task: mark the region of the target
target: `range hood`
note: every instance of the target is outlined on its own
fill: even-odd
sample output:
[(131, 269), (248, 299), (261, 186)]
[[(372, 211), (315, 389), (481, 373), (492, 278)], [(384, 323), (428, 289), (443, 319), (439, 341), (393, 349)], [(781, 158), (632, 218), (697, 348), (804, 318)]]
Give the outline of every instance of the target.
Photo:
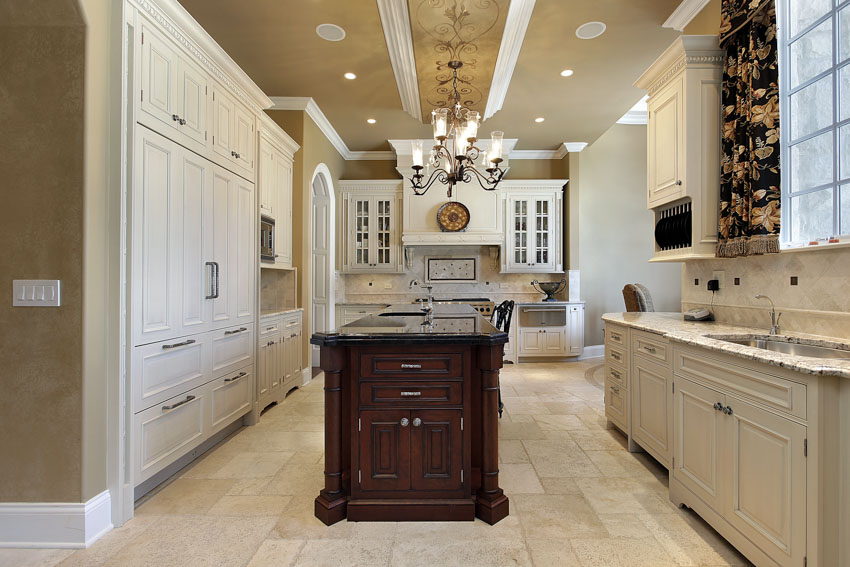
[[(405, 179), (403, 190), (402, 243), (406, 246), (463, 245), (503, 245), (505, 236), (504, 225), (504, 199), (502, 191), (485, 191), (474, 179), (469, 183), (460, 183), (455, 186), (451, 200), (462, 203), (470, 212), (470, 222), (463, 232), (444, 232), (438, 223), (437, 216), (439, 208), (449, 200), (446, 194), (447, 187), (437, 181), (425, 195), (415, 195), (411, 189), (408, 181), (412, 175), (412, 140), (389, 140), (397, 155), (397, 169)], [(509, 156), (517, 140), (507, 139), (503, 140), (504, 155)], [(490, 140), (483, 140), (478, 143), (485, 151)], [(422, 142), (426, 148), (433, 145), (433, 140), (426, 140)], [(503, 166), (506, 170), (509, 166), (507, 158)]]

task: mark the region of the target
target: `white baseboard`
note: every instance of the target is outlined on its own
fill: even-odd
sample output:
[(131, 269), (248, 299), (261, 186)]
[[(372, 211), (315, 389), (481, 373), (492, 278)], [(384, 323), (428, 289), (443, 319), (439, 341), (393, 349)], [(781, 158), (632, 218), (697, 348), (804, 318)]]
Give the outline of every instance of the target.
[(579, 356), (579, 360), (583, 360), (593, 358), (599, 358), (604, 357), (604, 345), (593, 345), (584, 347), (582, 354)]
[(0, 548), (86, 548), (112, 529), (111, 516), (111, 503), (109, 491), (105, 491), (84, 503), (0, 503)]

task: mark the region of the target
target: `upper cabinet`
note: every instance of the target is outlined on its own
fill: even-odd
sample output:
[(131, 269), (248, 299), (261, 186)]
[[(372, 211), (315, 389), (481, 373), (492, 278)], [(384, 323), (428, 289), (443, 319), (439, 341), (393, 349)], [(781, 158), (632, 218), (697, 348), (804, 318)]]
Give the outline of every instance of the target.
[(720, 176), (720, 138), (721, 128), (720, 105), (723, 53), (718, 47), (717, 35), (680, 36), (637, 81), (635, 85), (648, 91), (647, 206), (655, 212), (656, 236), (654, 261), (680, 261), (692, 258), (714, 257), (717, 238)]
[(294, 154), (299, 148), (298, 144), (291, 138), (273, 121), (265, 114), (261, 114), (260, 119), (258, 178), (260, 198), (260, 213), (275, 219), (275, 260), (273, 265), (263, 262), (263, 267), (292, 268), (292, 252), (293, 248), (292, 219), (293, 164)]
[(505, 203), (506, 224), (505, 243), (502, 255), (502, 273), (557, 273), (563, 271), (563, 190), (566, 180), (553, 181), (533, 181), (515, 182), (506, 186), (502, 190)]
[(237, 172), (243, 173), (253, 178), (252, 172), (254, 167), (255, 123), (254, 115), (242, 104), (232, 97), (229, 92), (217, 83), (213, 83), (212, 94), (213, 116), (213, 125), (212, 146), (215, 152), (231, 162), (237, 168)]
[(343, 226), (340, 232), (341, 269), (342, 273), (352, 273), (365, 272), (371, 273), (384, 272), (394, 273), (403, 272), (399, 215), (401, 209), (402, 189), (402, 181), (340, 181), (339, 214)]

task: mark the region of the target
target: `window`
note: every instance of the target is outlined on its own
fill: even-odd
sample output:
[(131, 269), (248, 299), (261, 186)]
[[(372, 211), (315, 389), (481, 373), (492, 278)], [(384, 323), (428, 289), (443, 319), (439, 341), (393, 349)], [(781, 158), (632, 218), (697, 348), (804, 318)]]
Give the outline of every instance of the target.
[(838, 235), (850, 235), (850, 0), (777, 0), (778, 18), (782, 136), (782, 183), (783, 209), (782, 240), (785, 244), (803, 243)]

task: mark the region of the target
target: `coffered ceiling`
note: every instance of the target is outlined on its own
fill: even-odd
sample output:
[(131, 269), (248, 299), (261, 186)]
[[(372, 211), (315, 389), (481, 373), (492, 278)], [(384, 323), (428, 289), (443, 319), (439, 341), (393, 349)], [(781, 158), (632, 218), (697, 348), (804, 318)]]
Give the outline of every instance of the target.
[[(564, 142), (593, 142), (645, 94), (632, 84), (679, 33), (661, 26), (681, 0), (242, 0), (179, 0), (190, 13), (270, 97), (312, 97), (351, 151), (378, 151), (391, 149), (386, 140), (430, 137), (430, 110), (446, 100), (446, 79), (452, 75), (445, 65), (453, 57), (465, 62), (461, 72), (462, 100), (489, 118), (482, 127), (483, 136), (492, 130), (503, 130), (508, 138), (518, 138), (517, 150), (558, 150)], [(594, 20), (606, 23), (606, 33), (591, 41), (577, 38), (575, 31), (580, 25)], [(316, 35), (317, 25), (330, 22), (346, 29), (343, 41), (329, 42)], [(569, 78), (559, 75), (564, 68), (575, 71)], [(355, 73), (355, 80), (344, 79), (344, 73)]]

